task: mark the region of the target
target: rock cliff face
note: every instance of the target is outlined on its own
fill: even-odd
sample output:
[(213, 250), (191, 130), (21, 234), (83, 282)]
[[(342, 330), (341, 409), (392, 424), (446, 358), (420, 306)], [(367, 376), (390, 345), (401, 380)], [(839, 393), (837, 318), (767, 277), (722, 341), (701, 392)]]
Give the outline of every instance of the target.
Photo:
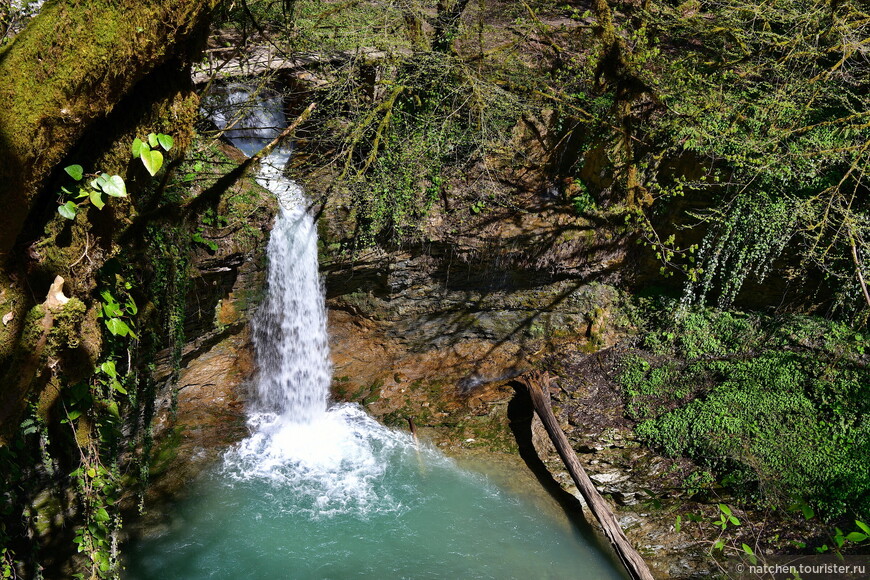
[[(365, 401), (372, 413), (397, 426), (411, 419), (419, 426), (436, 428), (481, 422), (495, 410), (485, 401), (497, 401), (501, 418), (490, 417), (490, 423), (501, 423), (501, 441), (511, 440), (503, 408), (512, 391), (507, 382), (527, 370), (543, 354), (566, 345), (595, 351), (631, 324), (622, 311), (623, 294), (607, 283), (616, 279), (613, 273), (625, 254), (593, 233), (589, 222), (572, 214), (562, 201), (518, 190), (511, 207), (497, 206), (484, 213), (435, 211), (424, 228), (424, 240), (414, 245), (395, 248), (376, 247), (353, 253), (341, 253), (341, 248), (350, 246), (340, 200), (328, 199), (321, 213), (322, 266), (331, 318), (336, 397)], [(468, 426), (465, 439), (474, 439), (485, 426)]]

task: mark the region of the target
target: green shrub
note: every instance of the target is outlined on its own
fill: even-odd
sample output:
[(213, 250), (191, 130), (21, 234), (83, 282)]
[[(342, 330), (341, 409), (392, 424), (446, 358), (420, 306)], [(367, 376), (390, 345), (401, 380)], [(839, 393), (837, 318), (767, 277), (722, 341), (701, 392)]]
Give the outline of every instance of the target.
[(864, 337), (844, 325), (805, 316), (778, 320), (713, 311), (694, 311), (666, 328), (652, 331), (656, 348), (672, 353), (666, 357), (638, 351), (624, 358), (618, 379), (626, 397), (626, 413), (641, 422), (636, 426), (639, 437), (670, 455), (688, 457), (726, 477), (744, 495), (783, 505), (798, 497), (807, 501), (828, 518), (852, 511), (865, 518), (870, 512), (870, 422), (867, 418), (870, 376), (863, 361)]

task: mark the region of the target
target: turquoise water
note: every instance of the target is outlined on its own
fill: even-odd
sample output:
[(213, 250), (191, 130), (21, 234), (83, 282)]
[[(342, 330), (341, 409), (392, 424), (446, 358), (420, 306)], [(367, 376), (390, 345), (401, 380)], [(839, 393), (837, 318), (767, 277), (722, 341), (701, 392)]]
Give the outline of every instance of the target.
[(383, 428), (353, 404), (332, 407), (321, 420), (305, 425), (286, 425), (276, 417), (260, 416), (254, 419), (256, 434), (228, 453), (223, 464), (192, 484), (187, 500), (172, 508), (168, 525), (129, 546), (126, 579), (280, 578), (548, 578), (606, 579), (624, 578), (608, 558), (567, 523), (550, 517), (537, 506), (496, 486), (487, 477), (458, 467), (454, 461), (427, 447), (418, 448), (408, 434)]

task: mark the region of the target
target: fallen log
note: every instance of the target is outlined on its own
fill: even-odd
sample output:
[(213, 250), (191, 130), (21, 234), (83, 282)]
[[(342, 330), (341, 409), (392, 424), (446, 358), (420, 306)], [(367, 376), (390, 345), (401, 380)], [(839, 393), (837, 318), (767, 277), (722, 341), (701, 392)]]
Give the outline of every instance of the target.
[(632, 546), (624, 534), (608, 504), (598, 492), (583, 467), (556, 419), (550, 404), (549, 373), (534, 371), (520, 378), (529, 393), (535, 410), (545, 427), (561, 458), (590, 509), (602, 527), (606, 536), (613, 546), (626, 569), (632, 578), (638, 580), (653, 580), (653, 576), (642, 557)]

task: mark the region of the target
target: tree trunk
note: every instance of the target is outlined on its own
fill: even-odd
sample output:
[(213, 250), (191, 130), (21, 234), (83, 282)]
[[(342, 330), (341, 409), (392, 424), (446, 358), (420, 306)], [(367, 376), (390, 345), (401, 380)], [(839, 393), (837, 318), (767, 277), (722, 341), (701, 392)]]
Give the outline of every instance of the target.
[(52, 172), (91, 125), (111, 113), (116, 104), (153, 71), (166, 62), (177, 60), (182, 67), (191, 57), (191, 40), (203, 31), (208, 15), (218, 0), (164, 0), (149, 2), (130, 0), (67, 0), (46, 4), (42, 11), (0, 54), (0, 168), (0, 203), (4, 209), (0, 224), (0, 259), (7, 260), (25, 221), (38, 203), (39, 194)]
[[(88, 172), (101, 170), (129, 177), (131, 139), (152, 132), (174, 133), (176, 146), (172, 152), (182, 151), (190, 140), (197, 104), (190, 80), (189, 63), (204, 38), (210, 13), (218, 0), (164, 0), (145, 3), (129, 0), (61, 0), (47, 3), (39, 14), (0, 53), (0, 228), (0, 314), (6, 317), (0, 329), (0, 379), (4, 411), (0, 416), (0, 445), (4, 444), (38, 385), (37, 376), (44, 378), (60, 370), (71, 381), (71, 369), (55, 369), (48, 373), (27, 363), (27, 313), (57, 274), (65, 276), (70, 293), (87, 303), (95, 285), (96, 270), (118, 250), (117, 234), (135, 213), (135, 195), (88, 219), (66, 220), (57, 216), (54, 180), (65, 177), (61, 166), (78, 163)], [(89, 248), (100, 247), (97, 258), (82, 261)], [(100, 347), (97, 340), (88, 354), (95, 359)]]
[(458, 32), (460, 21), (462, 14), (470, 0), (439, 0), (437, 6), (437, 15), (433, 23), (434, 29), (434, 34), (432, 44), (432, 49), (437, 52), (448, 53), (453, 52), (453, 44), (455, 37)]
[(549, 389), (549, 377), (547, 373), (533, 372), (521, 379), (528, 390), (534, 407), (563, 461), (590, 509), (602, 527), (605, 533), (631, 577), (638, 580), (653, 580), (652, 574), (644, 561), (625, 536), (609, 506), (595, 488), (578, 459), (566, 436), (560, 427), (551, 409)]

